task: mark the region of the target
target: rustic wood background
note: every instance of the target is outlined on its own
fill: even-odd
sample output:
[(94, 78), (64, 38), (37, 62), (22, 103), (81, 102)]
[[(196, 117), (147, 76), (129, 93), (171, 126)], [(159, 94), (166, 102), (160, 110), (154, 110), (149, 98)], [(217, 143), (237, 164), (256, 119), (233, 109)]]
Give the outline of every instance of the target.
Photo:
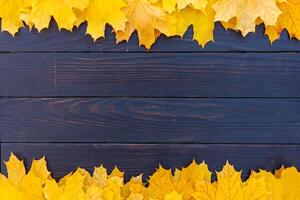
[[(255, 169), (260, 168), (274, 170), (283, 164), (300, 166), (300, 41), (290, 40), (286, 32), (271, 46), (268, 40), (263, 34), (263, 26), (258, 26), (255, 34), (251, 34), (244, 38), (234, 31), (226, 31), (217, 23), (215, 33), (215, 43), (211, 42), (204, 48), (199, 47), (192, 39), (192, 28), (188, 31), (183, 39), (176, 37), (169, 39), (161, 36), (150, 51), (138, 46), (137, 35), (133, 36), (129, 43), (115, 44), (114, 35), (108, 27), (107, 37), (94, 43), (90, 37), (84, 35), (86, 24), (82, 25), (72, 33), (65, 31), (58, 32), (56, 24), (52, 21), (50, 29), (40, 34), (36, 31), (30, 32), (28, 28), (22, 28), (15, 38), (6, 33), (0, 33), (0, 124), (1, 160), (7, 160), (11, 151), (26, 160), (27, 168), (32, 159), (47, 155), (49, 167), (57, 178), (80, 166), (92, 171), (94, 166), (103, 164), (111, 170), (115, 164), (127, 172), (127, 177), (144, 172), (146, 176), (153, 172), (160, 162), (164, 167), (179, 167), (189, 164), (194, 157), (198, 161), (206, 160), (211, 169), (219, 170), (226, 160), (230, 160), (239, 169), (243, 169), (243, 177), (247, 177), (250, 168)], [(1, 171), (5, 173), (5, 168), (2, 161)]]

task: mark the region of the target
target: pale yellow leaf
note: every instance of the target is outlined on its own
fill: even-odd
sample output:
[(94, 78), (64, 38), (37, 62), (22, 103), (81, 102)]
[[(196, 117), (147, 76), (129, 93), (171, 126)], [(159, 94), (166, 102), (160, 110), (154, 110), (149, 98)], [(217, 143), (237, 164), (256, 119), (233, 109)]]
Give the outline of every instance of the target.
[(237, 172), (232, 165), (231, 165), (227, 162), (226, 164), (220, 172), (217, 172), (217, 176), (218, 180), (217, 185), (216, 200), (240, 200), (243, 198), (242, 187), (241, 172)]
[(241, 31), (244, 36), (251, 32), (255, 32), (256, 21), (259, 17), (263, 21), (265, 25), (269, 26), (271, 25), (275, 25), (278, 17), (281, 13), (280, 9), (276, 5), (276, 0), (218, 0), (213, 6), (216, 12), (215, 21), (222, 21), (227, 22), (236, 16), (236, 22), (235, 29)]
[(34, 24), (34, 25), (39, 31), (43, 29), (48, 27), (51, 17), (55, 17), (54, 18), (58, 25), (59, 29), (63, 28), (71, 31), (77, 19), (75, 14), (72, 9), (77, 9), (82, 10), (86, 7), (88, 6), (89, 0), (30, 0), (32, 9), (28, 17), (28, 21)]
[(106, 185), (107, 183), (108, 173), (107, 175), (107, 170), (101, 165), (100, 167), (96, 167), (94, 170), (93, 177), (92, 176), (93, 180), (93, 185), (100, 186), (102, 187)]
[(167, 35), (176, 32), (173, 30), (168, 30), (174, 27), (169, 26), (170, 22), (168, 21), (166, 13), (159, 7), (152, 5), (146, 0), (126, 0), (128, 6), (124, 10), (125, 13), (128, 20), (124, 31), (117, 31), (116, 34), (117, 43), (121, 41), (126, 40), (128, 41), (132, 33), (136, 30), (138, 34), (139, 39), (139, 43), (149, 49), (156, 40), (155, 30), (159, 30)]

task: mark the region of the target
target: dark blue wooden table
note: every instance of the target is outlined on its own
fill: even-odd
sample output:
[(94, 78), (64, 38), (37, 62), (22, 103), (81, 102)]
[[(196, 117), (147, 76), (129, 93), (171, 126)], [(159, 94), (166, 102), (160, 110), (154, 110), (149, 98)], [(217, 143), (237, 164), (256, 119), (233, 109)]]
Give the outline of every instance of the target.
[[(113, 33), (108, 27), (107, 37), (94, 43), (90, 37), (84, 35), (86, 26), (82, 25), (72, 33), (65, 31), (59, 32), (53, 21), (49, 30), (42, 31), (42, 35), (23, 27), (14, 39), (7, 33), (0, 33), (0, 126), (1, 160), (7, 160), (11, 152), (15, 152), (20, 158), (25, 159), (28, 167), (32, 159), (47, 155), (49, 166), (55, 177), (60, 177), (79, 166), (92, 170), (102, 163), (111, 170), (115, 164), (127, 172), (127, 177), (141, 173), (148, 175), (153, 172), (160, 162), (164, 167), (179, 167), (189, 164), (194, 158), (198, 161), (206, 160), (211, 169), (219, 170), (226, 160), (230, 160), (239, 169), (245, 170), (242, 176), (246, 177), (250, 169), (260, 168), (274, 170), (283, 164), (300, 166), (300, 41), (290, 40), (286, 32), (271, 46), (267, 38), (263, 34), (263, 26), (258, 26), (256, 32), (244, 38), (234, 31), (226, 31), (216, 23), (215, 40), (202, 49), (192, 38), (192, 28), (188, 31), (183, 39), (175, 37), (168, 39), (162, 35), (150, 51), (138, 46), (138, 40), (135, 34), (129, 42), (116, 45)], [(3, 163), (0, 171), (5, 172)]]

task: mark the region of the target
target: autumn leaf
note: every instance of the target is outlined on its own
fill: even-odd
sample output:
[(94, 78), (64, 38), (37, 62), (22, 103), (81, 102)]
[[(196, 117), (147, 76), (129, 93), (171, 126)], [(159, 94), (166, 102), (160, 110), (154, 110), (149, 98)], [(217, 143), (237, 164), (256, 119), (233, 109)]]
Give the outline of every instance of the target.
[(115, 166), (113, 170), (109, 176), (110, 177), (118, 177), (123, 178), (124, 176), (124, 172), (122, 172), (119, 170), (117, 166)]
[(209, 183), (211, 183), (211, 173), (208, 169), (208, 167), (204, 162), (198, 165), (194, 159), (193, 162), (187, 167), (180, 170), (177, 169), (175, 172), (174, 181), (174, 185), (176, 189), (176, 191), (180, 192), (183, 195), (183, 199), (190, 199), (192, 195), (195, 191), (197, 181), (198, 182), (203, 181)]
[(205, 181), (201, 180), (202, 181), (197, 181), (195, 185), (195, 191), (192, 195), (192, 197), (196, 200), (215, 200), (216, 198), (216, 189), (215, 185), (210, 182)]
[(51, 174), (48, 170), (47, 168), (47, 164), (44, 156), (43, 158), (42, 158), (38, 160), (33, 160), (31, 166), (30, 171), (29, 169), (28, 175), (33, 174), (37, 177), (39, 177), (41, 181), (41, 184), (45, 184), (46, 180), (48, 179), (52, 179)]
[(267, 200), (271, 193), (269, 192), (268, 191), (266, 185), (266, 181), (263, 177), (259, 178), (254, 178), (250, 176), (250, 177), (243, 188), (243, 199), (246, 200)]
[(278, 16), (282, 13), (276, 4), (276, 0), (254, 0), (248, 1), (250, 0), (217, 0), (213, 7), (216, 13), (215, 17), (215, 21), (229, 22), (232, 18), (236, 18), (236, 23), (234, 27), (231, 27), (236, 30), (240, 30), (243, 36), (247, 35), (250, 32), (255, 32), (256, 20), (260, 18), (266, 26), (271, 26), (276, 24)]
[(281, 199), (280, 196), (282, 194), (280, 194), (282, 190), (279, 179), (278, 179), (270, 172), (268, 172), (264, 170), (259, 170), (261, 171), (257, 172), (252, 171), (250, 176), (249, 179), (256, 178), (254, 179), (259, 179), (263, 178), (265, 182), (266, 188), (267, 192), (268, 190), (269, 195), (267, 199), (270, 200), (277, 200)]
[(126, 183), (122, 189), (122, 195), (124, 198), (135, 199), (142, 199), (144, 198), (144, 194), (146, 190), (146, 189), (142, 180), (142, 175), (138, 175), (140, 176), (132, 177), (129, 182)]
[(40, 31), (45, 28), (47, 28), (52, 16), (58, 24), (59, 29), (63, 28), (71, 31), (77, 19), (73, 9), (77, 9), (82, 10), (88, 6), (90, 0), (62, 0), (64, 1), (58, 0), (29, 0), (31, 8), (31, 11), (29, 12), (27, 20), (31, 23)]
[(83, 189), (85, 176), (80, 173), (80, 171), (77, 171), (73, 174), (67, 179), (65, 185), (64, 184), (64, 189), (63, 198), (64, 196), (66, 200), (67, 199), (79, 199), (77, 200), (83, 199), (84, 195)]
[(8, 161), (6, 162), (5, 163), (7, 170), (8, 176), (8, 180), (14, 185), (18, 188), (21, 188), (22, 181), (23, 179), (26, 175), (25, 167), (24, 166), (24, 162), (20, 160), (13, 154), (12, 153)]
[(78, 168), (77, 171), (78, 172), (84, 177), (83, 184), (83, 191), (85, 192), (87, 191), (89, 187), (91, 187), (93, 183), (93, 179), (87, 170), (80, 168)]
[(155, 30), (159, 30), (164, 33), (168, 35), (172, 35), (175, 31), (175, 27), (169, 26), (170, 22), (165, 12), (159, 7), (152, 5), (146, 0), (126, 0), (128, 6), (124, 10), (125, 14), (128, 19), (124, 31), (116, 31), (116, 38), (118, 43), (124, 40), (128, 41), (133, 32), (136, 30), (138, 34), (140, 44), (145, 46), (146, 48), (150, 48), (155, 41), (157, 37), (155, 34)]
[(198, 164), (195, 160), (189, 165), (179, 170), (177, 168), (173, 174), (171, 169), (165, 169), (161, 166), (149, 179), (149, 186), (145, 185), (141, 175), (131, 178), (130, 181), (124, 182), (124, 173), (120, 171), (117, 167), (108, 175), (107, 170), (102, 166), (95, 168), (92, 176), (86, 169), (79, 168), (74, 172), (69, 173), (58, 181), (51, 177), (51, 173), (47, 168), (47, 164), (44, 157), (38, 160), (33, 160), (30, 171), (26, 173), (23, 162), (17, 158), (13, 153), (10, 158), (6, 163), (8, 174), (8, 178), (0, 173), (0, 199), (3, 200), (299, 200), (300, 172), (294, 167), (286, 168), (282, 167), (273, 173), (264, 170), (252, 171), (248, 179), (244, 181), (241, 180), (241, 172), (236, 171), (232, 165), (227, 162), (221, 171), (217, 173), (217, 181), (211, 182), (211, 173), (205, 163)]
[(0, 199), (3, 200), (29, 200), (26, 195), (22, 192), (19, 191), (7, 178), (2, 175), (1, 174), (0, 181)]
[(93, 177), (92, 176), (93, 181), (93, 185), (100, 186), (102, 187), (107, 184), (107, 180), (108, 176), (107, 171), (102, 165), (100, 167), (96, 167), (94, 170)]
[(23, 178), (22, 183), (22, 189), (19, 191), (23, 191), (23, 193), (29, 198), (27, 199), (36, 200), (43, 200), (44, 198), (42, 188), (42, 180), (41, 182), (42, 177), (39, 177), (32, 173), (30, 173)]
[(111, 0), (107, 1), (99, 0), (91, 0), (91, 1), (87, 8), (84, 10), (83, 15), (83, 19), (87, 21), (88, 25), (87, 29), (87, 33), (91, 35), (94, 40), (95, 40), (101, 37), (104, 37), (104, 32), (106, 24), (108, 24), (112, 26), (116, 32), (121, 31), (125, 29), (125, 24), (127, 20), (124, 13), (121, 9), (125, 7), (126, 5), (124, 1), (122, 0)]
[(239, 172), (235, 171), (234, 167), (227, 162), (226, 163), (221, 172), (217, 172), (217, 176), (218, 180), (217, 185), (216, 199), (219, 200), (240, 200), (243, 198), (242, 187), (241, 172)]
[(18, 32), (19, 28), (23, 26), (22, 15), (22, 14), (27, 8), (29, 6), (25, 0), (0, 0), (0, 14), (2, 25), (2, 29), (3, 31), (7, 31), (13, 35)]
[(147, 189), (147, 194), (148, 198), (155, 199), (161, 199), (165, 198), (165, 195), (171, 193), (175, 188), (173, 184), (173, 178), (170, 168), (169, 170), (165, 169), (161, 166), (159, 166), (159, 168), (151, 177), (150, 175), (149, 185)]
[(300, 198), (299, 194), (300, 178), (300, 174), (296, 168), (295, 167), (292, 167), (282, 170), (280, 179), (279, 180), (280, 187), (275, 191), (278, 191), (280, 198), (286, 200), (299, 200)]
[(277, 3), (282, 13), (278, 18), (276, 25), (272, 26), (266, 26), (266, 30), (265, 32), (268, 36), (271, 42), (278, 39), (283, 29), (286, 29), (289, 33), (290, 37), (294, 37), (295, 38), (300, 39), (300, 0), (288, 0), (286, 1), (282, 1)]
[[(187, 28), (191, 25), (193, 25), (193, 29), (194, 31), (193, 35), (193, 39), (197, 41), (200, 45), (204, 46), (209, 41), (213, 40), (214, 21), (214, 17), (215, 13), (211, 6), (211, 4), (207, 4), (209, 5), (204, 9), (206, 10), (197, 10), (193, 9), (190, 7), (188, 7), (182, 10), (176, 15), (175, 16), (176, 25), (177, 29), (177, 35), (183, 36)], [(215, 1), (210, 1), (213, 2)]]
[(43, 193), (46, 199), (49, 200), (57, 200), (61, 195), (62, 197), (63, 192), (64, 192), (62, 188), (59, 186), (55, 180), (47, 180), (44, 188), (43, 189)]

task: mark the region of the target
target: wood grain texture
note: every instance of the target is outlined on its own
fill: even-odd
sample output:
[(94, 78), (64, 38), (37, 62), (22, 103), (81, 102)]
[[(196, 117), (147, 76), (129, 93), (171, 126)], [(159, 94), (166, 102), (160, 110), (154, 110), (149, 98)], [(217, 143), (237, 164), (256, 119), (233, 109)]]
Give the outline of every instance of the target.
[(254, 98), (248, 99), (224, 99), (220, 98), (214, 99), (156, 98), (31, 98), (5, 98), (0, 100), (0, 134), (2, 142), (101, 142), (160, 143), (267, 143), (277, 143), (300, 144), (300, 125), (299, 121), (300, 115), (300, 99), (258, 99)]
[[(111, 28), (108, 27), (106, 31), (106, 38), (97, 40), (95, 43), (90, 36), (85, 36), (86, 24), (81, 25), (78, 29), (74, 29), (74, 32), (64, 31), (59, 31), (56, 24), (52, 22), (49, 29), (43, 30), (41, 34), (34, 30), (31, 33), (28, 28), (21, 28), (14, 38), (6, 32), (0, 34), (0, 51), (11, 52), (41, 52), (75, 51), (86, 52), (92, 51), (103, 52), (144, 52), (148, 51), (143, 47), (139, 47), (137, 34), (133, 35), (128, 43), (124, 42), (120, 44), (116, 45), (115, 37)], [(216, 27), (214, 33), (215, 38), (214, 41), (209, 43), (203, 48), (197, 44), (197, 42), (192, 40), (193, 36), (193, 31), (191, 27), (182, 39), (176, 37), (168, 38), (164, 36), (159, 37), (158, 40), (151, 49), (152, 52), (177, 52), (222, 51), (300, 51), (300, 42), (296, 40), (290, 40), (288, 35), (285, 31), (282, 35), (280, 40), (275, 42), (271, 45), (268, 39), (264, 34), (264, 30), (263, 26), (258, 26), (256, 32), (257, 33), (251, 33), (245, 38), (242, 37), (240, 33), (230, 30), (226, 32), (219, 23), (216, 23)]]
[(129, 54), (119, 53), (59, 53), (55, 54), (41, 53), (19, 53), (15, 54), (0, 54), (0, 96), (7, 97), (27, 96), (34, 97), (68, 96), (127, 97), (225, 97), (300, 97), (300, 57), (298, 53), (133, 53)]
[[(61, 177), (79, 166), (87, 169), (91, 172), (95, 166), (102, 164), (110, 170), (116, 165), (127, 172), (127, 177), (143, 173), (146, 177), (150, 174), (157, 168), (159, 163), (167, 168), (172, 167), (172, 168), (186, 166), (195, 158), (198, 162), (205, 160), (211, 170), (220, 170), (227, 159), (239, 170), (243, 169), (243, 177), (245, 178), (248, 174), (250, 169), (256, 170), (260, 168), (271, 170), (278, 169), (282, 165), (300, 167), (300, 161), (298, 157), (300, 153), (300, 145), (210, 145), (188, 144), (172, 145), (168, 144), (156, 145), (150, 144), (146, 145), (128, 144), (3, 144), (1, 145), (1, 153), (2, 159), (7, 160), (11, 152), (15, 152), (19, 157), (25, 159), (27, 167), (30, 167), (30, 163), (33, 158), (37, 159), (46, 154), (50, 169), (54, 172), (54, 177)], [(5, 168), (2, 163), (3, 172), (5, 172)]]
[[(167, 167), (180, 167), (187, 164), (194, 158), (207, 161), (211, 168), (219, 170), (226, 160), (230, 160), (239, 169), (244, 169), (243, 177), (247, 176), (249, 169), (265, 168), (274, 170), (282, 164), (300, 166), (299, 156), (300, 150), (300, 69), (300, 41), (290, 40), (286, 32), (271, 46), (261, 25), (257, 27), (257, 32), (242, 38), (238, 32), (226, 31), (217, 22), (215, 33), (215, 43), (210, 42), (204, 49), (191, 39), (193, 32), (190, 27), (183, 39), (176, 37), (168, 38), (161, 36), (150, 51), (138, 46), (138, 35), (134, 34), (129, 42), (116, 45), (114, 35), (109, 27), (106, 32), (106, 38), (95, 41), (85, 34), (86, 24), (82, 25), (72, 33), (67, 31), (58, 31), (56, 24), (52, 22), (49, 30), (43, 30), (41, 35), (34, 29), (31, 33), (28, 28), (22, 28), (14, 38), (7, 33), (0, 33), (0, 130), (1, 160), (7, 160), (10, 152), (14, 152), (26, 160), (27, 165), (32, 158), (47, 155), (50, 169), (54, 171), (55, 177), (61, 177), (78, 166), (85, 167), (91, 171), (93, 167), (102, 163), (110, 169), (116, 164), (128, 172), (127, 177), (144, 172), (146, 176), (153, 172), (159, 162)], [(2, 162), (0, 171), (6, 172)]]

